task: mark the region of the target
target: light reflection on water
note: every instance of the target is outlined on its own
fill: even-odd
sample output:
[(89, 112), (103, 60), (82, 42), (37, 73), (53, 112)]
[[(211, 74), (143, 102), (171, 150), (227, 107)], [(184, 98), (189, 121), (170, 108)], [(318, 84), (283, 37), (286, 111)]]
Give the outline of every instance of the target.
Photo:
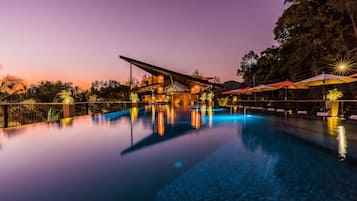
[[(195, 110), (194, 120), (190, 118), (190, 110), (182, 111), (166, 106), (157, 106), (150, 108), (134, 108), (124, 111), (62, 120), (57, 123), (45, 123), (15, 128), (5, 129), (0, 136), (1, 147), (0, 152), (0, 200), (77, 200), (153, 200), (157, 191), (172, 179), (188, 169), (197, 162), (221, 146), (235, 136), (236, 132), (233, 127), (222, 128), (217, 130), (208, 130), (208, 126), (201, 122), (201, 115), (200, 111)], [(16, 189), (22, 189), (20, 195)]]
[(339, 126), (335, 129), (337, 130), (337, 134), (336, 138), (338, 142), (338, 152), (341, 160), (345, 160), (347, 152), (347, 145), (346, 132), (344, 127), (343, 126)]
[[(206, 106), (185, 110), (181, 110), (168, 106), (151, 106), (112, 113), (76, 118), (52, 124), (40, 124), (12, 129), (13, 133), (21, 133), (21, 135), (11, 135), (11, 129), (4, 129), (0, 139), (2, 145), (0, 151), (0, 194), (9, 200), (134, 200), (154, 200), (157, 193), (173, 182), (177, 178), (198, 168), (199, 172), (206, 173), (203, 168), (218, 167), (211, 171), (208, 178), (221, 178), (212, 186), (221, 187), (226, 185), (230, 178), (235, 178), (241, 183), (240, 187), (249, 186), (256, 189), (265, 188), (272, 191), (294, 191), (296, 186), (309, 192), (306, 186), (319, 185), (318, 178), (329, 176), (329, 181), (333, 181), (334, 177), (345, 176), (350, 169), (333, 161), (334, 158), (323, 154), (318, 149), (273, 132), (270, 128), (266, 118), (254, 115), (228, 114), (226, 110)], [(191, 177), (187, 177), (188, 184), (177, 183), (183, 191), (189, 189), (204, 189), (195, 193), (204, 195), (208, 192), (214, 192), (214, 189), (206, 189), (206, 184), (199, 181), (206, 181), (207, 174), (202, 175), (192, 174), (198, 182), (196, 186)], [(335, 123), (331, 123), (330, 128), (339, 143), (339, 151), (341, 158), (345, 158), (347, 153), (347, 141), (344, 128)], [(304, 172), (314, 178), (312, 184), (303, 183), (304, 177), (292, 174), (296, 172)], [(316, 171), (325, 166), (319, 160), (329, 164), (327, 171)], [(233, 192), (228, 189), (220, 190), (223, 197)], [(175, 197), (170, 197), (165, 190), (167, 200), (175, 200)], [(205, 163), (210, 158), (217, 163)], [(252, 177), (261, 183), (254, 185)], [(234, 177), (247, 172), (245, 177)], [(333, 175), (327, 175), (332, 170), (337, 172)], [(354, 182), (356, 177), (352, 175), (349, 179)], [(265, 181), (270, 181), (269, 185), (261, 185)], [(231, 188), (237, 191), (246, 188)], [(20, 195), (16, 189), (23, 189)], [(290, 185), (290, 181), (300, 181)], [(306, 162), (301, 164), (302, 159)], [(218, 158), (215, 154), (220, 154)]]
[(328, 134), (335, 137), (337, 141), (338, 149), (338, 153), (340, 160), (344, 160), (346, 159), (347, 151), (347, 143), (346, 130), (344, 126), (342, 124), (341, 126), (341, 121), (339, 118), (333, 117), (328, 117), (327, 120), (327, 126)]

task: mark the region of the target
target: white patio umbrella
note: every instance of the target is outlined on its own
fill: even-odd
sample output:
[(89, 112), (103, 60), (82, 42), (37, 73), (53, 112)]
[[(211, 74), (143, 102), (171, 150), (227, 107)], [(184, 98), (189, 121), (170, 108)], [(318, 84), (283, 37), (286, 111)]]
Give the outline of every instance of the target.
[[(263, 84), (262, 84), (260, 85), (259, 85), (250, 89), (251, 93), (252, 91), (253, 93), (267, 91), (275, 90), (278, 88), (268, 86)], [(256, 100), (256, 96), (254, 93), (254, 99)]]

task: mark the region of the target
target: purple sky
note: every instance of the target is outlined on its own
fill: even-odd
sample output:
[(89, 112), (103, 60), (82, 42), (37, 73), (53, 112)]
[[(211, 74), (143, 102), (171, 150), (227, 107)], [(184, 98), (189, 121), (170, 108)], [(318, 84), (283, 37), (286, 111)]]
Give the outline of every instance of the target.
[[(184, 73), (191, 74), (196, 68), (206, 76), (219, 76), (222, 81), (239, 79), (235, 74), (243, 55), (251, 49), (258, 52), (274, 44), (273, 29), (277, 20), (284, 10), (283, 0), (55, 0), (0, 0), (0, 56), (1, 74), (10, 74), (18, 76), (32, 83), (41, 80), (57, 80), (70, 81), (82, 86), (89, 86), (91, 81), (113, 79), (123, 82), (129, 78), (129, 64), (118, 58), (119, 54), (137, 59)], [(139, 78), (144, 74), (139, 70), (135, 70), (134, 75)]]

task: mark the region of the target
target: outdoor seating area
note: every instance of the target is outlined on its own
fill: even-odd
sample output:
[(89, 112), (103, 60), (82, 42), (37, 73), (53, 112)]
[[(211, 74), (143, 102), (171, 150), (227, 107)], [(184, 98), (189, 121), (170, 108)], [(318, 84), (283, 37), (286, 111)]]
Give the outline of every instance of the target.
[[(236, 106), (237, 104), (239, 108), (244, 108), (256, 111), (281, 114), (287, 114), (299, 116), (332, 117), (348, 118), (350, 119), (357, 120), (357, 102), (354, 100), (337, 100), (343, 97), (343, 93), (335, 88), (327, 91), (325, 89), (326, 85), (334, 86), (356, 82), (357, 80), (356, 75), (347, 76), (328, 74), (323, 73), (313, 77), (303, 80), (297, 82), (293, 82), (288, 80), (280, 82), (259, 85), (255, 87), (249, 87), (225, 91), (221, 93), (222, 95), (235, 96), (233, 99), (237, 101), (232, 102), (231, 106)], [(298, 100), (288, 99), (288, 91), (303, 90), (310, 90), (312, 87), (321, 88), (321, 99)], [(282, 89), (284, 90), (284, 99), (276, 100), (268, 100), (262, 92), (278, 90)], [(257, 93), (262, 93), (258, 100), (257, 98)]]

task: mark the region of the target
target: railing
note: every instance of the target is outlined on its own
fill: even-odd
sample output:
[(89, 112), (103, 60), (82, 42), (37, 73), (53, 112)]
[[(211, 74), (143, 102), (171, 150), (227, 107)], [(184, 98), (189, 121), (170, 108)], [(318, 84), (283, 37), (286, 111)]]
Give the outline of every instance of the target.
[[(272, 112), (288, 112), (291, 114), (298, 114), (298, 111), (305, 111), (304, 113), (302, 112), (299, 114), (311, 115), (315, 115), (319, 112), (329, 112), (333, 106), (331, 106), (331, 101), (317, 100), (240, 100), (236, 102), (226, 106), (231, 107), (237, 107), (243, 109)], [(337, 100), (332, 102), (336, 103), (338, 109), (337, 112), (337, 116), (344, 117), (348, 117), (351, 115), (357, 115), (357, 100)]]
[[(104, 113), (118, 111), (130, 108), (132, 106), (131, 102), (127, 101), (114, 101), (110, 102), (76, 102), (72, 104), (54, 103), (0, 103), (0, 127), (4, 128), (34, 123), (41, 122), (47, 122), (55, 121), (59, 120), (63, 118), (77, 116), (100, 113)], [(144, 103), (138, 103), (140, 105)]]

